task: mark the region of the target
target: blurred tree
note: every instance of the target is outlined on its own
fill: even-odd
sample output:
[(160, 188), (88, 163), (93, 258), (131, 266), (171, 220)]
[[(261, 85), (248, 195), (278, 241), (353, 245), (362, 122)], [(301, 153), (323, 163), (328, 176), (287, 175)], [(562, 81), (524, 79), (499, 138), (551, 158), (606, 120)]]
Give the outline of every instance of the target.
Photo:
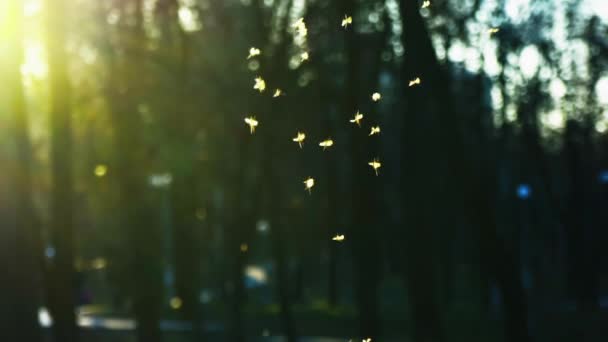
[(8, 29), (8, 59), (6, 67), (6, 78), (8, 82), (9, 109), (11, 113), (12, 133), (15, 143), (17, 160), (15, 168), (8, 168), (13, 173), (10, 178), (14, 181), (15, 225), (8, 228), (11, 235), (1, 238), (9, 243), (3, 248), (7, 250), (7, 255), (3, 256), (4, 260), (20, 261), (18, 265), (7, 265), (9, 276), (4, 281), (9, 287), (3, 294), (11, 304), (5, 306), (11, 311), (10, 316), (0, 318), (7, 326), (0, 328), (6, 336), (6, 340), (17, 340), (27, 342), (41, 341), (42, 336), (38, 322), (37, 310), (40, 303), (40, 289), (37, 285), (42, 275), (42, 255), (40, 226), (33, 206), (32, 191), (32, 150), (29, 134), (29, 119), (27, 111), (21, 74), (21, 66), (23, 62), (23, 0), (9, 0), (8, 4), (7, 15), (8, 22), (4, 24)]
[[(160, 319), (177, 317), (195, 324), (189, 340), (208, 338), (201, 324), (223, 319), (231, 341), (245, 341), (258, 324), (293, 341), (300, 334), (347, 334), (378, 338), (410, 330), (392, 322), (411, 316), (413, 341), (459, 339), (463, 325), (453, 315), (476, 306), (479, 292), (484, 300), (480, 315), (490, 321), (495, 307), (502, 309), (508, 341), (528, 340), (528, 313), (535, 330), (539, 315), (564, 302), (560, 292), (566, 269), (577, 302), (595, 306), (601, 289), (595, 260), (599, 255), (603, 180), (600, 166), (605, 164), (605, 112), (598, 93), (606, 73), (606, 24), (584, 11), (581, 0), (542, 0), (516, 7), (514, 1), (435, 0), (426, 8), (411, 0), (362, 1), (120, 0), (93, 2), (64, 0), (48, 14), (61, 25), (48, 24), (53, 123), (53, 195), (51, 244), (65, 252), (69, 227), (56, 221), (74, 222), (76, 259), (57, 254), (65, 269), (107, 252), (112, 292), (127, 294), (138, 323), (137, 334), (141, 342), (161, 339)], [(19, 223), (36, 226), (35, 214), (45, 219), (46, 171), (46, 136), (38, 131), (46, 122), (33, 117), (30, 144), (24, 107), (33, 115), (46, 110), (46, 81), (19, 80), (16, 40), (11, 40), (7, 78), (10, 91), (0, 93), (0, 99), (12, 97), (10, 140), (2, 148), (18, 156), (7, 167), (22, 198), (15, 197)], [(385, 260), (405, 282), (409, 301), (403, 306), (392, 275), (384, 271)], [(302, 16), (308, 28), (306, 38), (295, 37), (293, 24)], [(31, 277), (26, 268), (7, 268), (7, 278)], [(255, 114), (261, 124), (252, 135), (242, 121)], [(251, 89), (256, 75), (266, 79), (267, 88), (263, 94)], [(308, 175), (317, 181), (310, 194), (303, 191), (301, 181)], [(361, 128), (347, 122), (358, 110), (366, 115)], [(383, 162), (377, 178), (367, 163), (377, 156)], [(307, 133), (302, 150), (291, 139), (298, 130)], [(317, 142), (330, 136), (336, 144), (322, 153)], [(34, 195), (40, 211), (30, 215), (28, 192)], [(369, 137), (369, 125), (381, 124), (382, 135)], [(102, 176), (90, 172), (100, 162), (108, 167)], [(369, 97), (374, 90), (382, 92), (383, 100), (375, 104)], [(353, 16), (353, 26), (340, 27), (343, 15)], [(260, 56), (246, 58), (250, 47), (261, 48)], [(175, 296), (182, 300), (170, 310), (166, 298)], [(341, 244), (330, 239), (335, 233), (347, 235)], [(52, 294), (63, 273), (54, 272)], [(69, 128), (67, 112), (80, 118)], [(65, 287), (52, 304), (66, 298)], [(276, 88), (282, 88), (281, 97), (271, 97)], [(65, 18), (73, 8), (79, 16)], [(73, 135), (74, 146), (63, 149)], [(408, 87), (417, 76), (422, 83)], [(252, 273), (270, 281), (253, 280)], [(394, 247), (384, 254), (383, 243)], [(500, 294), (490, 296), (493, 285)], [(301, 61), (305, 50), (310, 60)]]
[[(279, 115), (285, 106), (280, 103), (272, 104), (268, 100), (261, 102), (260, 106), (266, 117), (273, 120), (267, 120), (268, 132), (262, 139), (263, 153), (261, 160), (261, 165), (263, 177), (261, 181), (266, 191), (264, 195), (262, 212), (269, 218), (271, 229), (271, 248), (276, 267), (276, 296), (280, 309), (280, 315), (281, 327), (288, 342), (295, 342), (297, 338), (295, 323), (292, 311), (292, 294), (290, 290), (289, 261), (289, 255), (287, 247), (288, 236), (287, 231), (289, 223), (286, 215), (287, 203), (285, 196), (285, 190), (275, 184), (282, 176), (280, 161), (284, 158), (286, 150), (278, 142), (278, 133), (289, 117)], [(286, 84), (289, 46), (288, 35), (291, 19), (288, 15), (295, 5), (293, 1), (287, 1), (266, 9), (263, 1), (257, 0), (254, 6), (254, 21), (257, 28), (256, 37), (258, 41), (264, 42), (269, 39), (273, 39), (268, 48), (273, 52), (266, 54), (263, 60), (265, 79), (271, 84)], [(283, 5), (287, 10), (281, 10)]]
[(71, 94), (67, 64), (66, 41), (67, 23), (66, 16), (68, 5), (66, 0), (46, 1), (47, 25), (47, 45), (50, 91), (52, 185), (51, 200), (51, 241), (56, 252), (54, 257), (49, 267), (49, 290), (48, 295), (51, 314), (54, 320), (53, 335), (55, 341), (78, 341), (75, 312), (76, 298), (74, 275), (73, 185), (72, 168), (72, 127)]
[[(412, 335), (414, 341), (443, 341), (445, 338), (442, 321), (442, 316), (436, 292), (437, 277), (436, 241), (434, 237), (439, 233), (433, 225), (435, 217), (434, 212), (441, 210), (445, 200), (435, 201), (433, 194), (439, 193), (434, 177), (438, 166), (436, 161), (441, 153), (437, 144), (444, 143), (446, 148), (456, 142), (443, 135), (446, 129), (440, 127), (458, 127), (445, 122), (438, 123), (437, 116), (442, 114), (447, 121), (450, 114), (448, 106), (440, 107), (450, 99), (443, 70), (439, 65), (425, 24), (420, 15), (418, 1), (412, 0), (401, 0), (400, 5), (403, 29), (402, 44), (410, 52), (404, 57), (402, 84), (405, 88), (406, 118), (403, 122), (403, 163), (407, 165), (402, 192), (405, 198), (403, 202), (406, 228), (401, 240), (405, 243), (404, 254), (405, 261), (404, 270), (407, 283), (408, 299), (413, 322)], [(441, 104), (432, 105), (430, 90), (443, 99)], [(409, 82), (420, 76), (423, 84), (409, 88)], [(417, 142), (425, 142), (424, 146)]]
[[(160, 200), (151, 192), (157, 190), (163, 193), (171, 184), (172, 177), (165, 174), (163, 169), (155, 168), (155, 161), (158, 157), (158, 149), (146, 144), (146, 137), (142, 120), (149, 110), (142, 96), (149, 88), (150, 76), (147, 72), (151, 61), (141, 58), (146, 55), (148, 46), (143, 24), (143, 2), (139, 0), (132, 0), (125, 2), (119, 2), (106, 9), (112, 13), (120, 13), (121, 20), (112, 27), (107, 28), (107, 35), (113, 39), (105, 40), (102, 49), (106, 59), (107, 77), (105, 81), (106, 97), (114, 126), (115, 165), (117, 184), (120, 191), (118, 207), (120, 211), (120, 223), (125, 232), (125, 260), (120, 260), (124, 265), (129, 277), (123, 280), (132, 303), (132, 308), (137, 324), (136, 336), (138, 341), (154, 342), (161, 340), (160, 322), (163, 296), (161, 250), (161, 226), (153, 214)], [(108, 16), (105, 11), (101, 15)]]
[[(311, 45), (323, 58), (313, 58), (310, 62), (317, 74), (323, 76), (316, 80), (318, 85), (314, 88), (315, 92), (311, 95), (319, 99), (313, 112), (318, 113), (320, 117), (310, 116), (306, 122), (307, 127), (312, 122), (319, 120), (322, 132), (330, 137), (337, 137), (343, 134), (342, 123), (338, 119), (343, 119), (343, 113), (336, 113), (336, 102), (334, 98), (338, 95), (335, 77), (330, 77), (338, 65), (332, 58), (341, 54), (332, 49), (335, 43), (341, 39), (342, 32), (337, 32), (333, 30), (319, 30), (310, 34)], [(322, 228), (322, 239), (326, 239), (327, 259), (327, 284), (326, 293), (328, 305), (335, 308), (338, 304), (339, 286), (338, 270), (339, 244), (328, 238), (344, 232), (340, 227), (340, 214), (344, 210), (339, 206), (340, 198), (340, 190), (339, 163), (342, 153), (337, 154), (326, 154), (323, 160), (325, 180), (325, 194), (323, 203), (319, 203), (324, 208), (324, 213), (319, 224)], [(331, 3), (321, 1), (309, 4), (307, 11), (307, 17), (313, 20), (313, 23), (323, 27), (330, 27), (341, 14), (343, 4)]]
[(190, 58), (193, 48), (192, 39), (182, 26), (178, 14), (181, 5), (175, 0), (162, 0), (156, 2), (154, 10), (161, 33), (160, 40), (163, 44), (161, 51), (169, 60), (176, 86), (172, 94), (172, 104), (166, 109), (169, 114), (167, 121), (167, 143), (172, 152), (170, 157), (171, 173), (174, 178), (171, 189), (172, 226), (173, 230), (175, 277), (176, 294), (183, 304), (179, 311), (185, 320), (193, 322), (192, 339), (203, 340), (203, 324), (201, 307), (198, 298), (201, 265), (198, 250), (200, 243), (200, 226), (196, 217), (197, 212), (200, 208), (199, 192), (201, 188), (199, 184), (202, 177), (198, 173), (202, 172), (197, 157), (201, 152), (197, 151), (196, 136), (199, 131), (199, 125), (192, 122), (192, 107), (190, 81), (192, 70)]
[[(378, 177), (372, 177), (372, 170), (366, 165), (373, 159), (378, 158), (378, 136), (368, 137), (368, 125), (364, 125), (360, 130), (358, 127), (352, 130), (350, 136), (352, 171), (352, 210), (351, 215), (353, 254), (353, 263), (355, 275), (355, 301), (358, 311), (360, 336), (376, 338), (380, 334), (378, 304), (378, 291), (382, 276), (380, 240), (381, 231), (380, 208), (381, 199), (377, 198), (376, 191), (381, 185)], [(371, 127), (377, 123), (373, 118), (378, 111), (371, 106), (371, 93), (378, 89), (382, 54), (388, 36), (389, 26), (385, 24), (379, 33), (362, 34), (357, 31), (361, 29), (358, 24), (347, 29), (345, 33), (345, 52), (346, 58), (343, 102), (340, 108), (343, 123), (356, 114), (359, 110), (367, 116), (366, 121)], [(345, 1), (341, 11), (350, 15), (359, 15), (363, 6), (357, 6), (357, 1)], [(371, 46), (370, 50), (361, 50), (360, 46)], [(383, 7), (381, 2), (376, 2), (377, 7)], [(379, 14), (383, 18), (385, 13), (382, 9)]]
[[(487, 260), (504, 298), (508, 341), (524, 341), (528, 339), (525, 300), (517, 261), (497, 235), (495, 211), (491, 205), (494, 192), (492, 182), (474, 182), (469, 178), (472, 160), (462, 144), (462, 120), (455, 116), (450, 91), (449, 80), (439, 64), (429, 35), (415, 1), (403, 0), (401, 4), (404, 32), (403, 45), (409, 49), (404, 62), (404, 84), (419, 76), (423, 81), (422, 86), (408, 87), (406, 94), (407, 113), (427, 113), (427, 119), (420, 118), (407, 120), (404, 128), (407, 145), (413, 146), (412, 142), (419, 138), (430, 142), (424, 153), (406, 148), (405, 160), (409, 160), (412, 169), (427, 173), (429, 169), (437, 169), (437, 156), (445, 156), (450, 169), (446, 185), (450, 190), (447, 197), (434, 203), (428, 196), (441, 192), (431, 184), (435, 181), (428, 179), (422, 188), (419, 179), (425, 179), (422, 174), (414, 173), (407, 185), (406, 205), (415, 207), (411, 200), (414, 195), (422, 208), (405, 208), (416, 228), (409, 228), (405, 239), (408, 246), (408, 271), (407, 275), (409, 296), (414, 323), (413, 337), (417, 341), (439, 341), (445, 339), (440, 311), (432, 284), (436, 284), (434, 268), (434, 232), (432, 212), (445, 210), (443, 206), (449, 205), (444, 200), (451, 198), (457, 200), (464, 196), (465, 219), (480, 228), (481, 259)], [(416, 131), (429, 132), (424, 127), (435, 127), (435, 133), (431, 140), (417, 136), (408, 127), (416, 127)], [(462, 180), (469, 180), (469, 184), (474, 184), (475, 189), (469, 196), (466, 189), (461, 187)], [(444, 101), (434, 104), (430, 99), (430, 90)], [(424, 260), (418, 255), (428, 255)]]

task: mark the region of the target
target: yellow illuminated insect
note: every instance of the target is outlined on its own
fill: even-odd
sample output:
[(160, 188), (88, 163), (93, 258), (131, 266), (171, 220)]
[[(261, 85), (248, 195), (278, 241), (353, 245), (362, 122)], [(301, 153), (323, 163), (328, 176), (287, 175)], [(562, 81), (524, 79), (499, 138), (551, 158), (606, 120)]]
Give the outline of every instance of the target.
[(429, 2), (431, 1), (423, 1), (422, 7), (420, 8), (425, 8), (429, 7), (431, 3)]
[(249, 59), (253, 57), (257, 56), (261, 54), (261, 50), (257, 48), (253, 47), (251, 47), (249, 51), (249, 55), (248, 55), (247, 59)]
[(418, 77), (415, 79), (410, 81), (408, 86), (410, 87), (414, 85), (420, 84), (421, 82), (420, 78)]
[(499, 28), (490, 28), (488, 31), (489, 35), (491, 35), (499, 32)]
[(103, 177), (106, 175), (107, 171), (107, 166), (103, 164), (99, 164), (94, 168), (94, 172), (95, 176), (99, 177)]
[(372, 126), (371, 129), (369, 136), (371, 136), (375, 134), (379, 134), (381, 130), (380, 131), (380, 126)]
[(305, 133), (301, 132), (297, 132), (297, 133), (296, 137), (292, 139), (293, 141), (298, 143), (299, 147), (302, 148), (303, 141), (305, 140)]
[(345, 236), (343, 235), (337, 235), (332, 238), (333, 241), (337, 241), (339, 242), (344, 240), (345, 238)]
[(312, 177), (308, 177), (303, 183), (305, 184), (305, 191), (306, 189), (309, 193), (310, 195), (312, 187), (315, 185), (315, 181)]
[(276, 98), (282, 95), (283, 95), (283, 93), (281, 89), (277, 88), (274, 93), (273, 96), (273, 98)]
[(248, 126), (249, 124), (251, 134), (253, 134), (255, 130), (259, 123), (258, 122), (253, 115), (244, 119), (245, 122)]
[(300, 54), (300, 58), (302, 62), (309, 60), (309, 53), (307, 52), (303, 52)]
[(172, 309), (177, 310), (181, 308), (182, 306), (182, 302), (181, 298), (177, 297), (172, 297), (170, 301), (170, 305)]
[(357, 112), (354, 117), (354, 118), (350, 120), (351, 123), (355, 123), (359, 126), (360, 126), (360, 122), (363, 118), (364, 117), (363, 114), (358, 111)]
[(368, 165), (370, 165), (374, 170), (377, 177), (378, 175), (378, 170), (381, 166), (381, 164), (379, 160), (378, 159), (374, 159), (374, 160), (368, 163)]
[(253, 89), (257, 90), (261, 93), (262, 92), (266, 89), (266, 84), (264, 80), (260, 77), (256, 77), (255, 79), (255, 83), (253, 87)]
[(346, 16), (346, 14), (343, 20), (342, 18), (342, 21), (341, 26), (345, 28), (349, 25), (353, 24), (352, 23), (352, 17), (350, 16)]
[(376, 92), (372, 94), (372, 99), (375, 103), (376, 102), (380, 100), (381, 100), (382, 96), (380, 93)]
[(329, 147), (333, 146), (333, 142), (334, 143), (332, 139), (327, 139), (319, 143), (319, 146), (323, 147), (323, 151), (324, 150)]

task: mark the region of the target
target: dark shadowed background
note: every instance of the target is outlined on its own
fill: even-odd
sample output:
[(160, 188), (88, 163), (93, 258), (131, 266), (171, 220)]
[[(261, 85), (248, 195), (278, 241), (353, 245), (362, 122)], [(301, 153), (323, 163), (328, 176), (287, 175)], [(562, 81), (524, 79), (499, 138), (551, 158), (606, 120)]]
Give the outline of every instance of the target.
[[(599, 0), (0, 0), (0, 341), (33, 342), (339, 341), (408, 342), (505, 341), (598, 342), (608, 340), (608, 79), (608, 2)], [(306, 134), (301, 147), (294, 140), (298, 132)], [(304, 183), (310, 176), (315, 184), (307, 190)], [(329, 139), (333, 146), (318, 146)]]

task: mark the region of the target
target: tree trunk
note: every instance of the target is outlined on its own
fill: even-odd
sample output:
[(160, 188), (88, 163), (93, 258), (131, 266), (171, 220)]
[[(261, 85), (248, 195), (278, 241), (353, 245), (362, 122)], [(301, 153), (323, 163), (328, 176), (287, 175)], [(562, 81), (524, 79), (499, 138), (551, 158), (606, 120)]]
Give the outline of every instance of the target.
[[(143, 172), (142, 167), (145, 163), (145, 154), (142, 150), (143, 142), (137, 133), (139, 124), (134, 112), (127, 109), (134, 107), (129, 104), (127, 97), (123, 98), (115, 97), (113, 101), (127, 103), (126, 107), (120, 106), (113, 108), (116, 136), (116, 147), (119, 152), (116, 164), (116, 174), (120, 190), (119, 207), (121, 211), (121, 223), (126, 232), (126, 246), (130, 247), (129, 255), (126, 261), (131, 276), (128, 280), (129, 295), (133, 301), (133, 311), (137, 324), (136, 334), (138, 342), (160, 342), (161, 338), (160, 323), (160, 318), (162, 298), (160, 248), (161, 250), (161, 227), (155, 219), (153, 204), (149, 203), (151, 194), (147, 184), (148, 175)], [(161, 188), (155, 191), (166, 191)]]
[(193, 329), (191, 336), (192, 340), (203, 341), (204, 334), (202, 308), (198, 299), (198, 292), (200, 288), (200, 256), (198, 252), (200, 242), (198, 225), (194, 215), (197, 209), (199, 178), (196, 157), (191, 147), (195, 144), (195, 128), (188, 120), (188, 102), (189, 98), (188, 89), (190, 70), (190, 42), (187, 34), (180, 25), (178, 15), (179, 3), (175, 0), (170, 0), (157, 3), (157, 11), (163, 11), (167, 25), (166, 31), (171, 32), (170, 28), (174, 28), (178, 37), (176, 45), (171, 44), (169, 33), (165, 44), (178, 51), (179, 62), (175, 71), (178, 85), (175, 96), (176, 102), (174, 106), (176, 120), (170, 121), (171, 133), (171, 142), (181, 157), (173, 172), (175, 180), (172, 187), (172, 197), (174, 245), (175, 282), (177, 296), (183, 301), (183, 306), (180, 311), (183, 319), (192, 323)]
[(275, 209), (275, 211), (271, 234), (273, 255), (276, 263), (277, 281), (277, 293), (280, 309), (280, 319), (282, 328), (287, 342), (296, 342), (297, 338), (295, 327), (295, 323), (292, 312), (291, 305), (287, 259), (287, 255), (285, 249), (285, 239), (284, 235), (285, 223), (276, 212), (279, 209)]
[(65, 50), (67, 1), (63, 0), (47, 0), (47, 28), (48, 38), (47, 45), (50, 88), (51, 156), (52, 178), (51, 209), (51, 240), (54, 245), (56, 253), (49, 270), (49, 299), (50, 309), (54, 322), (53, 334), (55, 341), (78, 341), (78, 336), (75, 318), (75, 306), (74, 269), (73, 264), (74, 260), (73, 201), (72, 150), (72, 129), (70, 105), (71, 97), (70, 85), (67, 70), (67, 54)]
[[(286, 338), (287, 342), (295, 342), (297, 337), (291, 305), (292, 301), (289, 283), (288, 255), (286, 251), (287, 244), (286, 233), (287, 223), (285, 219), (285, 212), (287, 209), (282, 199), (283, 195), (280, 187), (276, 186), (275, 182), (281, 178), (279, 168), (281, 164), (277, 162), (281, 157), (281, 151), (278, 151), (275, 137), (270, 134), (264, 141), (264, 169), (266, 189), (270, 189), (265, 200), (266, 208), (266, 213), (270, 219), (271, 225), (271, 237), (272, 251), (276, 266), (277, 282), (276, 280), (277, 291), (276, 295), (279, 302), (280, 310), (280, 319), (283, 332)], [(272, 108), (270, 117), (277, 117), (276, 113)], [(279, 58), (280, 61), (284, 59)]]
[[(377, 299), (379, 285), (381, 278), (381, 265), (379, 231), (379, 199), (376, 195), (376, 191), (381, 185), (381, 178), (374, 175), (374, 171), (367, 165), (371, 160), (378, 157), (379, 149), (378, 136), (370, 137), (364, 128), (353, 128), (350, 139), (353, 176), (352, 197), (351, 236), (346, 238), (352, 243), (355, 278), (355, 300), (358, 311), (359, 334), (363, 338), (377, 338), (380, 333), (380, 324)], [(359, 44), (362, 39), (354, 27), (345, 31), (345, 48), (347, 56), (345, 87), (340, 119), (345, 122), (359, 110), (368, 114), (365, 120), (372, 120), (374, 108), (367, 102), (362, 104), (359, 100), (361, 85), (367, 85), (367, 89), (377, 89), (381, 61), (380, 55), (384, 47), (387, 29), (380, 36), (379, 42), (372, 55), (363, 55)], [(356, 1), (350, 0), (344, 3), (343, 12), (354, 15), (357, 11)], [(368, 76), (361, 73), (363, 57), (371, 59), (371, 70)]]
[(14, 334), (9, 340), (32, 342), (41, 341), (42, 336), (38, 322), (37, 309), (40, 304), (40, 289), (36, 285), (40, 281), (42, 266), (39, 225), (36, 219), (32, 201), (32, 150), (28, 134), (29, 125), (20, 70), (23, 59), (22, 29), (23, 25), (23, 0), (12, 0), (8, 2), (9, 56), (7, 74), (10, 108), (14, 124), (13, 131), (17, 156), (17, 161), (11, 177), (14, 183), (15, 222), (15, 226), (11, 225), (9, 243), (6, 247), (9, 254), (6, 260), (18, 260), (20, 265), (8, 265), (9, 276), (6, 282), (11, 287), (11, 291), (5, 292), (12, 304), (8, 305), (11, 317), (6, 317), (6, 321), (11, 322), (12, 327), (6, 327), (10, 331), (14, 326)]
[[(230, 313), (230, 333), (229, 340), (233, 342), (245, 342), (245, 323), (242, 310), (246, 300), (245, 296), (244, 271), (248, 253), (241, 250), (241, 244), (250, 242), (252, 236), (255, 219), (246, 208), (247, 197), (245, 191), (247, 167), (252, 144), (247, 141), (249, 133), (244, 131), (240, 125), (233, 132), (231, 124), (229, 132), (239, 137), (236, 155), (229, 155), (233, 158), (239, 162), (235, 173), (226, 177), (226, 186), (233, 185), (234, 189), (228, 193), (232, 195), (228, 203), (234, 203), (232, 210), (225, 216), (226, 224), (226, 231), (223, 248), (225, 264), (227, 269), (224, 281), (233, 285), (226, 290)], [(258, 189), (261, 189), (261, 182), (259, 182)]]
[[(281, 126), (281, 119), (273, 120), (277, 118), (288, 119), (288, 117), (280, 114), (282, 109), (279, 102), (272, 104), (265, 102), (263, 106), (264, 112), (268, 113), (267, 117), (274, 119), (267, 124), (268, 133), (263, 140), (263, 155), (261, 167), (263, 171), (263, 177), (262, 181), (267, 192), (264, 201), (264, 211), (270, 221), (271, 228), (270, 235), (273, 255), (276, 267), (276, 295), (279, 302), (281, 326), (287, 342), (295, 342), (297, 338), (295, 323), (292, 310), (292, 297), (290, 291), (288, 260), (288, 255), (286, 251), (286, 235), (287, 223), (285, 219), (286, 206), (281, 187), (275, 183), (281, 179), (280, 164), (284, 151), (279, 148), (276, 134)], [(280, 38), (274, 54), (266, 59), (263, 65), (269, 65), (266, 75), (268, 80), (277, 84), (285, 84), (284, 78), (287, 72), (288, 48), (287, 26), (289, 22), (285, 19), (284, 26), (280, 32)], [(261, 41), (268, 37), (267, 24), (263, 19), (263, 1), (258, 0), (255, 7), (260, 27), (260, 37)], [(293, 2), (290, 2), (288, 8), (293, 7)]]
[(133, 64), (132, 55), (121, 56), (113, 52), (130, 44), (141, 50), (135, 52), (143, 54), (146, 39), (143, 28), (142, 0), (131, 0), (135, 10), (133, 26), (116, 28), (121, 39), (116, 41), (118, 46), (111, 46), (112, 42), (107, 42), (106, 51), (109, 51), (107, 95), (111, 111), (114, 130), (116, 157), (115, 175), (119, 189), (120, 221), (126, 236), (125, 243), (128, 253), (124, 261), (130, 277), (125, 280), (137, 325), (135, 335), (138, 342), (161, 342), (160, 321), (163, 297), (161, 247), (161, 227), (155, 215), (159, 202), (152, 191), (160, 192), (169, 191), (165, 188), (159, 189), (151, 189), (148, 183), (150, 167), (155, 151), (146, 146), (142, 134), (140, 118), (137, 111), (136, 99), (140, 98), (144, 82), (141, 75), (145, 74), (145, 61), (139, 60)]
[[(0, 285), (0, 340), (5, 341), (11, 341), (16, 340), (19, 336), (19, 319), (15, 314), (15, 308), (21, 304), (17, 302), (18, 294), (17, 296), (18, 277), (16, 268), (13, 260), (15, 260), (16, 211), (11, 201), (14, 196), (14, 192), (10, 190), (12, 179), (3, 174), (0, 178), (0, 215), (3, 219), (0, 229), (0, 264), (4, 281)], [(9, 152), (3, 149), (0, 152), (1, 161), (10, 160), (4, 154)]]
[[(465, 149), (461, 135), (461, 124), (454, 114), (448, 82), (437, 60), (428, 32), (420, 15), (417, 0), (401, 0), (401, 9), (404, 28), (403, 42), (410, 52), (406, 57), (404, 65), (404, 83), (420, 75), (423, 81), (422, 86), (410, 87), (406, 93), (409, 108), (417, 111), (411, 114), (427, 108), (432, 101), (429, 91), (433, 88), (433, 97), (442, 99), (436, 109), (435, 128), (438, 132), (437, 140), (441, 142), (450, 170), (448, 185), (451, 193), (463, 202), (467, 221), (473, 223), (480, 231), (481, 255), (495, 270), (493, 274), (501, 291), (505, 305), (506, 332), (508, 341), (528, 341), (527, 313), (519, 266), (512, 252), (506, 248), (496, 229), (496, 217), (494, 205), (494, 186), (487, 175), (480, 181), (472, 181), (471, 160)], [(410, 268), (410, 277), (416, 277), (416, 280), (409, 279), (414, 286), (410, 288), (410, 296), (413, 300), (412, 313), (415, 318), (414, 341), (441, 341), (446, 337), (442, 335), (439, 310), (433, 295), (428, 289), (434, 286), (431, 275), (426, 277), (426, 287), (415, 282), (425, 281), (419, 277), (426, 274), (428, 266), (421, 262), (409, 260), (417, 267)], [(417, 225), (417, 233), (410, 236), (417, 239), (418, 252), (432, 253), (432, 238), (426, 231), (432, 228), (424, 225)], [(471, 195), (461, 186), (465, 182), (475, 185)], [(423, 223), (430, 219), (430, 210), (418, 221)], [(435, 211), (437, 204), (427, 201), (427, 205)], [(422, 258), (411, 250), (410, 258)], [(429, 157), (427, 153), (419, 157), (423, 160)], [(422, 162), (423, 167), (428, 168), (429, 164)]]
[(196, 200), (196, 177), (191, 170), (184, 173), (175, 173), (176, 178), (172, 187), (172, 198), (174, 241), (174, 253), (175, 275), (176, 294), (182, 300), (183, 306), (180, 310), (182, 317), (193, 324), (192, 340), (202, 341), (203, 336), (202, 321), (202, 314), (198, 298), (200, 267), (198, 249), (199, 240), (197, 232), (198, 228), (195, 214), (197, 209)]
[(571, 293), (579, 305), (588, 311), (597, 308), (598, 302), (598, 278), (594, 260), (595, 247), (590, 238), (590, 225), (586, 222), (585, 217), (588, 196), (586, 180), (589, 176), (586, 168), (583, 151), (587, 151), (584, 144), (587, 138), (583, 127), (573, 120), (568, 120), (566, 128), (564, 151), (567, 160), (569, 181), (567, 200), (567, 207), (565, 215), (565, 223), (568, 245), (568, 283)]
[[(432, 89), (436, 97), (439, 89), (433, 88), (440, 85), (440, 81), (436, 79), (441, 72), (431, 44), (429, 34), (419, 13), (418, 1), (410, 0), (401, 0), (401, 7), (403, 27), (403, 44), (408, 50), (403, 63), (403, 85), (406, 89), (407, 108), (404, 123), (404, 133), (403, 162), (408, 170), (404, 179), (404, 201), (407, 229), (405, 233), (406, 280), (413, 329), (412, 335), (415, 342), (440, 342), (445, 339), (436, 289), (438, 286), (436, 268), (437, 264), (435, 230), (437, 226), (436, 210), (442, 210), (441, 205), (445, 205), (444, 198), (436, 199), (429, 193), (438, 192), (437, 181), (428, 179), (430, 170), (438, 170), (435, 154), (439, 153), (436, 139), (441, 139), (440, 128), (433, 127), (440, 110), (430, 106), (429, 95), (424, 94)], [(407, 87), (409, 82), (417, 77), (422, 78), (422, 84), (414, 87)], [(419, 131), (430, 132), (422, 135)], [(448, 95), (445, 90), (441, 95)]]

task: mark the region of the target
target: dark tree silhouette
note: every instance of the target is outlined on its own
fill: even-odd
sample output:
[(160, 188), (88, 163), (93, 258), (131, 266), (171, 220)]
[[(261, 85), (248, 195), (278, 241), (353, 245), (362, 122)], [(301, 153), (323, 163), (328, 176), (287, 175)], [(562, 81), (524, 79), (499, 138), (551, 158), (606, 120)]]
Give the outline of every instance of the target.
[(46, 2), (47, 20), (47, 43), (50, 89), (52, 189), (51, 202), (51, 241), (54, 246), (56, 253), (49, 267), (49, 290), (48, 295), (50, 311), (54, 319), (53, 334), (55, 341), (78, 341), (75, 312), (74, 263), (73, 194), (72, 126), (71, 93), (67, 65), (67, 56), (65, 48), (67, 26), (66, 15), (68, 2), (64, 0)]
[(32, 150), (29, 134), (29, 122), (20, 70), (23, 59), (23, 2), (19, 0), (11, 0), (8, 4), (8, 26), (13, 32), (9, 33), (8, 50), (10, 54), (6, 71), (7, 75), (12, 126), (17, 158), (17, 162), (12, 175), (14, 192), (15, 220), (14, 225), (8, 224), (7, 234), (1, 238), (7, 244), (1, 248), (7, 252), (1, 259), (8, 261), (18, 261), (19, 266), (7, 265), (1, 269), (8, 269), (9, 275), (5, 281), (8, 287), (3, 293), (8, 302), (5, 306), (10, 312), (0, 318), (4, 324), (0, 329), (6, 336), (5, 340), (17, 340), (27, 342), (34, 342), (41, 341), (42, 336), (38, 322), (37, 309), (40, 299), (40, 289), (36, 285), (41, 276), (42, 266), (40, 239), (40, 227), (33, 207), (32, 196)]
[[(145, 69), (145, 63), (132, 63), (131, 59), (144, 53), (146, 39), (143, 28), (142, 0), (131, 0), (129, 5), (120, 8), (125, 19), (130, 18), (131, 26), (126, 25), (119, 28), (119, 33), (108, 30), (108, 34), (115, 34), (121, 38), (115, 41), (115, 46), (109, 46), (107, 60), (108, 76), (106, 88), (115, 131), (116, 165), (116, 177), (120, 192), (119, 197), (120, 221), (126, 235), (124, 247), (128, 249), (126, 253), (125, 268), (129, 273), (128, 279), (124, 279), (132, 305), (133, 313), (137, 322), (137, 341), (155, 342), (161, 340), (160, 321), (162, 303), (161, 260), (160, 256), (161, 242), (160, 226), (153, 216), (154, 209), (148, 182), (149, 175), (146, 170), (156, 156), (155, 151), (145, 146), (141, 126), (140, 116), (137, 115), (137, 99), (144, 90), (146, 82), (140, 78)], [(118, 51), (128, 51), (126, 56), (116, 53)]]

